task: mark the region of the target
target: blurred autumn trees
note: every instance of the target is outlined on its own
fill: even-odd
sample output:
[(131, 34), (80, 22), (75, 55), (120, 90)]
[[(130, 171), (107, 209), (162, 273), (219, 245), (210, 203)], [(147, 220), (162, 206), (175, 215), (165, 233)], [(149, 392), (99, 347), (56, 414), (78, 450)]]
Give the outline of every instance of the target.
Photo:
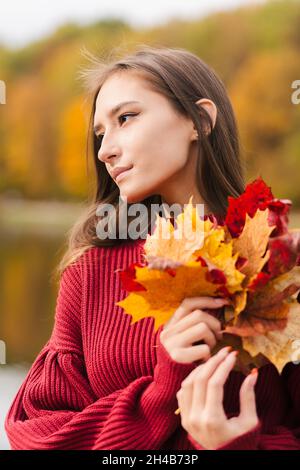
[(153, 28), (135, 30), (121, 20), (104, 20), (82, 27), (75, 24), (68, 24), (58, 29), (53, 35), (19, 50), (9, 50), (0, 46), (0, 79), (5, 81), (7, 90), (6, 105), (0, 105), (0, 191), (6, 193), (14, 189), (27, 198), (52, 198), (78, 200), (86, 197), (87, 189), (86, 136), (89, 117), (89, 111), (78, 75), (78, 70), (88, 64), (81, 52), (84, 47), (95, 54), (109, 55), (114, 47), (124, 46), (124, 52), (134, 50), (136, 44), (145, 43), (156, 46), (183, 47), (195, 53), (214, 68), (226, 85), (236, 113), (240, 133), (243, 155), (247, 168), (247, 179), (251, 179), (260, 174), (271, 185), (275, 196), (292, 198), (295, 206), (300, 207), (300, 106), (292, 103), (292, 82), (300, 78), (300, 0), (285, 0), (268, 2), (258, 5), (252, 5), (227, 12), (217, 13), (201, 20), (187, 21), (175, 19), (165, 25)]

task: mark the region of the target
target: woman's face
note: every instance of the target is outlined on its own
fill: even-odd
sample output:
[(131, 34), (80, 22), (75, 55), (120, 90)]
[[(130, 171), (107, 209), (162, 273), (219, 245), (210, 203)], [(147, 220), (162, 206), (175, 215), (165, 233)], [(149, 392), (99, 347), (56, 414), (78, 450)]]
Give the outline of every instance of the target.
[[(178, 115), (164, 96), (152, 90), (144, 78), (133, 72), (124, 71), (113, 75), (106, 80), (98, 94), (94, 119), (95, 133), (103, 135), (101, 146), (98, 155), (99, 160), (105, 163), (108, 172), (112, 177), (112, 171), (118, 167), (132, 167), (129, 171), (115, 181), (119, 188), (121, 197), (126, 197), (128, 203), (138, 202), (154, 194), (160, 194), (167, 203), (188, 203), (188, 195), (195, 192), (195, 168), (197, 156), (197, 151), (195, 143), (197, 135), (192, 120)], [(121, 103), (134, 100), (135, 103), (124, 105), (114, 116), (110, 116), (110, 110)]]

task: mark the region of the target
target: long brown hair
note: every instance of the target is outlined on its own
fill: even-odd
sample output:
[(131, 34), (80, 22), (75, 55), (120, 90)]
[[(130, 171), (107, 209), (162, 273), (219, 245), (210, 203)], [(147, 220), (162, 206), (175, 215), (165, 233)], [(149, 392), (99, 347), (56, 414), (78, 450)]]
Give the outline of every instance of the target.
[[(108, 203), (114, 205), (118, 215), (119, 205), (119, 188), (109, 174), (104, 163), (98, 160), (99, 143), (94, 133), (93, 126), (96, 99), (99, 91), (106, 80), (114, 73), (122, 71), (132, 71), (141, 75), (152, 87), (155, 91), (164, 95), (176, 111), (193, 120), (199, 137), (197, 173), (196, 177), (198, 189), (203, 200), (215, 215), (225, 216), (229, 195), (237, 198), (245, 189), (244, 172), (240, 159), (240, 147), (237, 126), (232, 106), (224, 85), (213, 69), (191, 52), (181, 48), (154, 47), (142, 44), (135, 51), (120, 58), (107, 62), (88, 53), (92, 66), (83, 70), (80, 75), (83, 80), (92, 103), (89, 124), (87, 154), (92, 150), (93, 162), (96, 178), (96, 185), (92, 199), (86, 210), (68, 233), (67, 248), (57, 268), (57, 274), (61, 274), (68, 265), (76, 261), (84, 251), (94, 246), (110, 246), (131, 241), (129, 234), (127, 239), (100, 239), (96, 232), (96, 226), (99, 221), (96, 210), (100, 203)], [(208, 98), (217, 105), (217, 118), (213, 130), (210, 116), (203, 107), (199, 108), (194, 102), (202, 98)], [(152, 204), (162, 204), (160, 195), (153, 195), (140, 202), (150, 209)], [(205, 127), (208, 123), (212, 131), (206, 136)], [(133, 217), (128, 215), (128, 224)]]

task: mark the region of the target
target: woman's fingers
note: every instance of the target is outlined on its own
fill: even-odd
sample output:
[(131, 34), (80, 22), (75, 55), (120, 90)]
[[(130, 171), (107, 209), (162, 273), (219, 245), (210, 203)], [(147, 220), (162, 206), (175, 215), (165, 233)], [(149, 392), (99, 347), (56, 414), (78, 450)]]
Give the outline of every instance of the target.
[(184, 363), (190, 363), (201, 360), (201, 361), (205, 361), (209, 359), (211, 357), (210, 350), (209, 346), (206, 344), (203, 344), (199, 345), (195, 345), (190, 347), (184, 348), (180, 351), (181, 362)]
[(185, 378), (181, 384), (181, 386), (183, 386), (191, 384), (194, 380), (196, 376), (200, 374), (200, 371), (205, 370), (209, 368), (213, 369), (214, 365), (214, 364), (218, 364), (227, 356), (231, 349), (231, 347), (230, 346), (226, 346), (220, 350), (205, 363), (198, 366)]
[(195, 324), (193, 326), (182, 332), (178, 336), (178, 342), (179, 346), (185, 347), (190, 346), (195, 342), (202, 340), (208, 345), (210, 349), (213, 349), (216, 344), (216, 337), (209, 328), (206, 323), (201, 323)]
[(241, 418), (251, 422), (257, 415), (255, 393), (255, 385), (257, 381), (258, 373), (257, 369), (253, 369), (253, 370), (244, 380), (241, 386), (240, 391), (240, 416)]
[(223, 405), (224, 385), (227, 379), (229, 374), (233, 367), (236, 361), (237, 351), (233, 351), (225, 357), (225, 359), (219, 363), (213, 372), (210, 376), (207, 382), (207, 393), (205, 406), (205, 410), (210, 416), (222, 413), (224, 413)]
[[(198, 307), (217, 309), (229, 301), (222, 299), (216, 299), (212, 297), (194, 297), (192, 298), (185, 298), (173, 316), (164, 326), (160, 334), (160, 341), (172, 359), (179, 363), (192, 362), (189, 356), (189, 354), (194, 346), (208, 346), (209, 350), (200, 348), (194, 351), (192, 355), (194, 358), (196, 353), (201, 355), (196, 356), (196, 360), (206, 358), (221, 337), (221, 322), (208, 313), (203, 311)], [(189, 348), (188, 352), (184, 351)]]
[(207, 308), (215, 309), (221, 307), (227, 303), (229, 303), (227, 299), (210, 297), (208, 296), (203, 296), (199, 297), (193, 297), (185, 298), (180, 305), (171, 318), (168, 322), (168, 325), (172, 325), (176, 323), (180, 320), (185, 317), (194, 310), (199, 309), (209, 309)]
[(221, 330), (221, 324), (219, 320), (218, 320), (208, 313), (204, 312), (199, 309), (197, 309), (192, 312), (183, 318), (177, 323), (172, 327), (174, 332), (179, 332), (184, 331), (195, 324), (203, 322), (207, 323), (207, 324), (216, 336)]
[(193, 408), (193, 414), (200, 415), (205, 405), (206, 396), (207, 382), (209, 378), (213, 373), (216, 368), (224, 359), (229, 353), (230, 347), (224, 347), (219, 352), (209, 359), (206, 363), (202, 364), (193, 370), (189, 375), (182, 383), (182, 388), (193, 386), (193, 399), (189, 406)]

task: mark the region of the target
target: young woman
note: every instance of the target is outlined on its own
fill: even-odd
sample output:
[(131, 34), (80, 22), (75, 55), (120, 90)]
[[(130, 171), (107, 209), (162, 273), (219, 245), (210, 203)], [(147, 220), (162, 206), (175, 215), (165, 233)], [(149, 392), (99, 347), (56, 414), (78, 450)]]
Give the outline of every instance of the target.
[[(67, 251), (59, 267), (61, 277), (53, 330), (50, 338), (38, 355), (14, 400), (6, 417), (5, 427), (12, 449), (245, 449), (298, 449), (300, 402), (298, 398), (300, 379), (299, 366), (288, 364), (281, 376), (271, 364), (262, 367), (258, 378), (246, 377), (233, 369), (235, 355), (224, 349), (212, 357), (210, 351), (221, 337), (220, 323), (213, 314), (214, 309), (223, 307), (224, 302), (210, 297), (185, 298), (168, 323), (154, 332), (154, 319), (149, 317), (134, 323), (116, 302), (127, 296), (116, 271), (142, 260), (144, 237), (134, 239), (129, 232), (127, 237), (99, 237), (97, 209), (101, 204), (110, 204), (120, 213), (120, 202), (126, 199), (129, 207), (141, 202), (150, 212), (152, 203), (186, 204), (192, 194), (194, 203), (204, 204), (206, 217), (222, 219), (226, 211), (228, 195), (239, 196), (244, 190), (243, 173), (239, 157), (239, 141), (233, 110), (223, 84), (211, 68), (195, 55), (183, 49), (158, 48), (143, 46), (134, 53), (108, 64), (98, 61), (85, 75), (93, 100), (89, 138), (93, 143), (94, 165), (97, 183), (94, 199), (85, 215), (72, 230)], [(144, 229), (148, 234), (153, 220), (149, 217)], [(118, 217), (111, 221), (117, 229), (120, 224)], [(180, 415), (173, 412), (180, 406)], [(127, 213), (128, 221), (135, 219)], [(127, 170), (118, 176), (120, 169)]]

